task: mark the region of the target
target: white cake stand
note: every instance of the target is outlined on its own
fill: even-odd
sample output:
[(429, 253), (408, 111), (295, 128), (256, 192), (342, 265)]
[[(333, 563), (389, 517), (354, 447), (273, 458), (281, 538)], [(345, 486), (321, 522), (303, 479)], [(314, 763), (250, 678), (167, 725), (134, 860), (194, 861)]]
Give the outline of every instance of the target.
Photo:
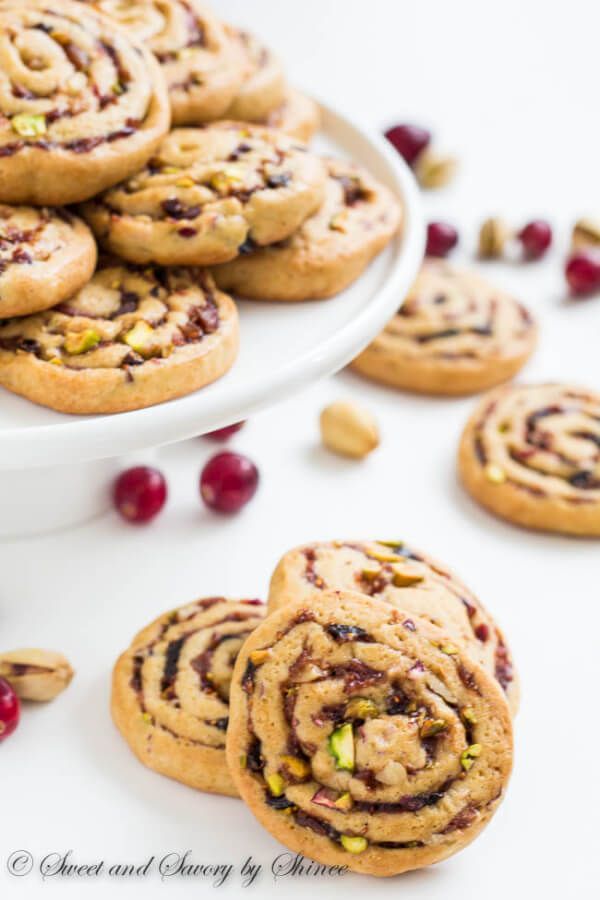
[(323, 130), (315, 145), (320, 152), (351, 158), (364, 165), (399, 196), (404, 209), (404, 230), (351, 288), (332, 300), (292, 304), (241, 302), (241, 352), (233, 369), (216, 383), (192, 395), (151, 408), (117, 415), (76, 417), (59, 414), (2, 391), (0, 397), (0, 537), (28, 535), (70, 526), (105, 511), (109, 501), (109, 486), (115, 471), (124, 464), (121, 455), (181, 440), (242, 420), (319, 378), (342, 368), (377, 334), (397, 309), (422, 260), (424, 247), (424, 227), (418, 190), (410, 171), (387, 142), (322, 104)]

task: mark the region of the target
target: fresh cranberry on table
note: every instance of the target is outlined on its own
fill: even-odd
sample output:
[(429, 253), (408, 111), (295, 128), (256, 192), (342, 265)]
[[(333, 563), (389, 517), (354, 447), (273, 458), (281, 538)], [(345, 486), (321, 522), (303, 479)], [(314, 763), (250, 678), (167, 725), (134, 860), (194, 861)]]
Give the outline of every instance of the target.
[(428, 145), (431, 140), (431, 135), (429, 131), (421, 127), (408, 124), (402, 124), (391, 127), (385, 132), (385, 136), (407, 163), (412, 166), (418, 157)]
[(138, 466), (126, 470), (119, 475), (115, 483), (113, 495), (115, 506), (119, 512), (127, 521), (138, 524), (149, 522), (162, 510), (167, 498), (167, 483), (161, 472), (153, 468), (145, 466)]
[(427, 231), (426, 256), (445, 257), (458, 244), (458, 232), (452, 225), (442, 222), (432, 222), (428, 224)]
[(226, 427), (209, 432), (203, 435), (204, 437), (217, 442), (224, 442), (229, 440), (229, 438), (242, 429), (245, 424), (245, 420)]
[(534, 220), (527, 224), (517, 235), (518, 239), (521, 243), (526, 258), (532, 260), (541, 258), (550, 246), (552, 242), (552, 228), (545, 220)]
[(573, 255), (568, 259), (565, 270), (566, 279), (573, 294), (578, 296), (589, 294), (600, 290), (600, 251), (582, 251)]
[(14, 732), (18, 725), (20, 717), (20, 700), (9, 682), (0, 677), (0, 742)]
[(232, 513), (237, 512), (251, 500), (255, 493), (259, 482), (259, 476), (258, 469), (250, 459), (239, 454), (226, 451), (217, 454), (210, 459), (202, 471), (200, 479), (200, 493), (207, 506), (219, 512)]

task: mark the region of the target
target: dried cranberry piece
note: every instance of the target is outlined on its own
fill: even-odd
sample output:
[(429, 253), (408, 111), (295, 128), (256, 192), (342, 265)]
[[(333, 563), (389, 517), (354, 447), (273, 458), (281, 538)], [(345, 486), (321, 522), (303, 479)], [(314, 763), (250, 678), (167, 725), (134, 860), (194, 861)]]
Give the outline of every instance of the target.
[(364, 629), (358, 626), (353, 626), (333, 623), (335, 624), (327, 625), (325, 630), (338, 642), (352, 641), (356, 639), (365, 640), (372, 640)]

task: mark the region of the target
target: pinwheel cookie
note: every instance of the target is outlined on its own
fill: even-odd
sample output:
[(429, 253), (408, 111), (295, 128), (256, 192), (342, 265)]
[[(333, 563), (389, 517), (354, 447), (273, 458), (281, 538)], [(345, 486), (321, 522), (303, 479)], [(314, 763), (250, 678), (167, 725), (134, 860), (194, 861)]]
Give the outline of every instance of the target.
[(91, 277), (95, 269), (97, 252), (95, 242), (87, 226), (80, 220), (64, 209), (0, 206), (0, 318), (27, 314), (54, 306), (78, 291)]
[(230, 686), (234, 662), (245, 639), (263, 619), (263, 607), (257, 600), (230, 600), (216, 597), (202, 599), (161, 616), (137, 635), (129, 648), (119, 659), (114, 669), (111, 706), (114, 722), (139, 760), (155, 771), (201, 790), (234, 796), (237, 792), (228, 772), (225, 756), (225, 735), (228, 725)]
[(82, 201), (131, 174), (145, 164), (168, 129), (170, 114), (166, 88), (156, 60), (146, 49), (131, 40), (104, 17), (74, 0), (27, 0), (2, 0), (0, 7), (0, 203), (56, 205)]
[(66, 413), (111, 413), (150, 406), (191, 392), (217, 379), (231, 367), (238, 350), (238, 315), (232, 299), (218, 291), (208, 273), (192, 269), (144, 269), (113, 263), (104, 265), (76, 295), (54, 309), (19, 319), (0, 321), (0, 385), (35, 402)]
[(519, 689), (511, 654), (502, 633), (489, 613), (472, 592), (445, 565), (400, 541), (383, 542), (371, 541), (336, 541), (306, 544), (286, 553), (279, 562), (272, 576), (269, 594), (268, 606), (270, 613), (294, 601), (304, 600), (309, 604), (324, 591), (337, 590), (359, 591), (371, 597), (388, 602), (412, 615), (418, 615), (444, 630), (447, 635), (462, 646), (472, 658), (494, 676), (504, 691), (513, 716), (518, 709)]
[(234, 784), (258, 820), (291, 850), (323, 863), (345, 865), (356, 871), (380, 876), (393, 875), (443, 860), (468, 844), (488, 822), (503, 797), (510, 774), (512, 757), (512, 731), (508, 707), (495, 681), (433, 625), (385, 603), (348, 592), (328, 592), (309, 603), (298, 601), (269, 616), (250, 636), (237, 658), (231, 688), (227, 756)]
[(166, 265), (206, 265), (230, 260), (251, 246), (271, 243), (288, 237), (321, 203), (327, 175), (322, 161), (307, 152), (304, 146), (277, 132), (263, 127), (230, 122), (220, 122), (203, 128), (174, 130), (164, 141), (148, 167), (132, 178), (85, 205), (84, 215), (101, 241), (111, 250), (127, 260), (140, 263), (151, 261)]
[(316, 102), (296, 89), (288, 86), (285, 92), (283, 102), (269, 114), (264, 124), (270, 127), (278, 129), (291, 136), (303, 141), (308, 142), (319, 129), (321, 121), (321, 115), (319, 107)]
[(226, 117), (233, 120), (261, 123), (265, 121), (271, 112), (283, 104), (285, 96), (285, 80), (282, 66), (278, 58), (252, 34), (244, 30), (229, 28), (232, 37), (237, 43), (244, 62), (244, 77), (243, 84), (227, 112)]
[(386, 245), (399, 226), (401, 215), (398, 203), (389, 190), (379, 183), (365, 170), (350, 162), (328, 159), (326, 163), (328, 172), (325, 200), (321, 208), (300, 227), (287, 241), (252, 251), (214, 270), (215, 279), (220, 286), (246, 297), (255, 299), (293, 301), (331, 297), (356, 280), (376, 254)]
[(446, 263), (430, 260), (425, 263), (407, 298), (386, 328), (352, 363), (352, 368), (369, 378), (397, 387), (428, 394), (459, 395), (480, 391), (512, 378), (525, 363), (535, 347), (536, 327), (528, 310), (509, 295), (473, 273), (456, 270)]
[(113, 19), (133, 38), (144, 42), (157, 58), (168, 87), (174, 124), (193, 124), (213, 120), (223, 116), (242, 85), (245, 76), (246, 56), (220, 23), (203, 3), (193, 0), (82, 0)]
[(508, 386), (490, 393), (484, 397), (470, 419), (463, 434), (459, 451), (459, 470), (463, 483), (474, 498), (499, 516), (529, 528), (579, 535), (600, 536), (600, 395), (585, 389), (559, 384), (544, 384), (535, 386)]

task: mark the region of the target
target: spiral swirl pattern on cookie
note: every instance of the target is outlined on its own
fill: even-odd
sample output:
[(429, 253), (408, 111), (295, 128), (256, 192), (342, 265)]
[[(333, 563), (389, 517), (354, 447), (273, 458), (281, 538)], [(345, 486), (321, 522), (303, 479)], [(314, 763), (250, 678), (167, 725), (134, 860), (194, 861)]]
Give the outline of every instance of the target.
[(428, 260), (399, 310), (380, 335), (353, 363), (353, 367), (375, 380), (426, 393), (459, 394), (482, 390), (508, 379), (518, 371), (534, 348), (536, 335), (535, 323), (527, 309), (504, 291), (495, 287), (474, 273), (456, 270), (445, 262)]
[(91, 234), (83, 222), (64, 209), (0, 206), (0, 316), (22, 315), (55, 305), (80, 288), (93, 275), (96, 259), (96, 246)]
[(440, 628), (467, 650), (470, 656), (496, 678), (506, 695), (513, 715), (518, 708), (519, 688), (511, 654), (504, 637), (491, 615), (467, 586), (442, 563), (400, 541), (379, 542), (351, 541), (335, 541), (309, 544), (290, 551), (282, 557), (272, 576), (268, 603), (269, 611), (277, 610), (288, 603), (303, 599), (309, 600), (317, 592), (336, 590), (358, 591), (371, 597), (388, 602), (410, 614), (424, 618)]
[[(1, 199), (7, 202), (59, 203), (80, 200), (131, 172), (148, 158), (157, 142), (168, 128), (169, 116), (165, 90), (154, 59), (97, 13), (69, 0), (58, 0), (53, 5), (40, 0), (30, 0), (26, 3), (4, 0), (0, 8), (0, 173), (25, 179), (26, 184), (1, 184)], [(90, 171), (96, 158), (104, 159), (105, 169)], [(26, 169), (17, 167), (20, 157), (25, 157)], [(51, 176), (60, 176), (61, 184), (52, 184)]]
[(229, 710), (229, 693), (233, 667), (242, 644), (263, 617), (263, 607), (257, 600), (231, 600), (215, 597), (202, 599), (160, 617), (138, 634), (116, 665), (113, 678), (112, 712), (117, 725), (134, 752), (149, 767), (191, 786), (208, 791), (235, 795), (236, 791), (228, 775), (224, 752)]
[(262, 824), (287, 846), (323, 863), (339, 863), (370, 874), (391, 875), (445, 858), (470, 841), (484, 826), (502, 798), (511, 768), (512, 744), (509, 712), (496, 683), (432, 625), (376, 600), (367, 605), (356, 594), (323, 593), (311, 606), (298, 602), (272, 615), (254, 632), (238, 658), (233, 677), (227, 751), (230, 769), (241, 794)]
[(112, 19), (134, 39), (144, 42), (154, 54), (160, 64), (168, 86), (175, 124), (194, 124), (215, 119), (224, 115), (241, 85), (245, 70), (245, 59), (236, 42), (227, 33), (224, 27), (207, 8), (205, 4), (194, 0), (81, 0)]
[(258, 244), (269, 243), (286, 238), (321, 202), (325, 183), (325, 171), (321, 160), (306, 152), (303, 146), (282, 134), (262, 127), (232, 122), (219, 122), (200, 129), (175, 129), (168, 135), (147, 167), (130, 180), (113, 188), (84, 206), (84, 215), (98, 237), (110, 250), (131, 261), (141, 263), (152, 261), (163, 265), (212, 264), (230, 259)]
[(561, 384), (546, 384), (534, 386), (520, 385), (507, 387), (491, 393), (484, 398), (468, 424), (462, 438), (459, 460), (463, 481), (474, 497), (500, 515), (529, 527), (579, 534), (600, 535), (600, 396), (592, 391)]
[(0, 384), (37, 402), (68, 412), (109, 412), (146, 406), (189, 392), (217, 378), (234, 362), (238, 341), (238, 315), (231, 298), (217, 290), (210, 275), (205, 270), (173, 268), (142, 268), (105, 259), (89, 283), (70, 299), (48, 311), (0, 323)]

